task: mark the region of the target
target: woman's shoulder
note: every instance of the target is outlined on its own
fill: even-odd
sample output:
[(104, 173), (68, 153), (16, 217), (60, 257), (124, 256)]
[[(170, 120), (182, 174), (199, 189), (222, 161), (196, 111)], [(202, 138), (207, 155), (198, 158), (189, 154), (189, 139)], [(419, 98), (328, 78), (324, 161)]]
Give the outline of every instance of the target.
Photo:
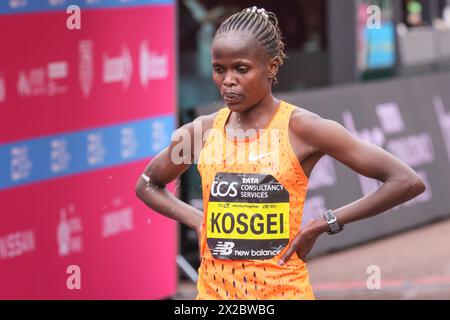
[(348, 131), (341, 124), (334, 120), (322, 117), (318, 114), (304, 108), (296, 107), (291, 116), (289, 123), (289, 130), (296, 138), (300, 139), (305, 143), (319, 150), (332, 145), (336, 145), (339, 141), (348, 136)]
[(203, 132), (209, 129), (213, 126), (215, 120), (220, 112), (222, 112), (222, 108), (217, 111), (209, 114), (198, 116), (198, 117), (194, 119), (192, 123), (197, 123), (201, 124)]
[(223, 109), (220, 109), (217, 111), (209, 114), (201, 115), (197, 117), (193, 120), (190, 122), (186, 123), (177, 130), (182, 131), (187, 131), (192, 135), (196, 132), (202, 131), (202, 136), (208, 129), (212, 128), (212, 127), (217, 116), (221, 111)]
[(297, 128), (305, 126), (303, 125), (308, 125), (313, 124), (318, 120), (323, 119), (321, 116), (309, 110), (304, 107), (297, 106), (292, 104), (290, 104), (293, 108), (290, 118), (290, 125), (294, 125)]
[(303, 140), (308, 140), (308, 138), (312, 138), (315, 134), (319, 132), (321, 127), (325, 119), (318, 114), (309, 110), (304, 107), (295, 106), (291, 114), (289, 121), (289, 130), (292, 132), (294, 136), (299, 137)]

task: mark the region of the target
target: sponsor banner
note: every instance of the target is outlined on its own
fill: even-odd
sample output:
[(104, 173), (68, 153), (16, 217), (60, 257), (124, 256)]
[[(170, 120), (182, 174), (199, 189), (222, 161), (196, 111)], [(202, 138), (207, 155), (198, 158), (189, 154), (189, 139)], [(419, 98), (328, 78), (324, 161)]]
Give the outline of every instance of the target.
[[(6, 190), (0, 192), (1, 213), (0, 236), (0, 299), (159, 299), (175, 293), (177, 282), (175, 257), (177, 253), (176, 223), (152, 211), (136, 200), (134, 185), (147, 160), (127, 164)], [(175, 190), (172, 183), (168, 189)], [(71, 265), (79, 268), (73, 271)]]
[(81, 8), (85, 9), (96, 8), (94, 9), (103, 8), (125, 7), (140, 6), (174, 4), (174, 0), (128, 0), (126, 1), (120, 0), (49, 0), (3, 0), (0, 4), (0, 14), (25, 13), (51, 11), (65, 11), (70, 6), (75, 5)]
[[(177, 273), (176, 266), (177, 242), (176, 223), (151, 210), (135, 196), (135, 185), (145, 167), (154, 155), (167, 146), (175, 126), (174, 1), (21, 1), (8, 0), (0, 3), (0, 25), (2, 44), (0, 61), (0, 299), (158, 299), (168, 297), (176, 292)], [(68, 29), (66, 6), (76, 4), (83, 8), (104, 8), (97, 10), (81, 10), (80, 29)], [(36, 11), (40, 14), (8, 14)], [(168, 185), (169, 191), (174, 192), (174, 183)]]
[(8, 15), (0, 17), (0, 30), (15, 30), (2, 33), (3, 46), (0, 55), (0, 119), (9, 119), (0, 125), (0, 144), (28, 138), (126, 122), (175, 112), (174, 41), (173, 29), (174, 9), (170, 6), (151, 6), (138, 8), (97, 10), (83, 12), (80, 30), (69, 30), (66, 25), (67, 14), (47, 13), (36, 15)]
[[(319, 238), (312, 255), (349, 246), (420, 225), (450, 215), (448, 198), (436, 196), (444, 190), (450, 190), (450, 157), (447, 151), (449, 132), (450, 97), (447, 89), (450, 83), (450, 73), (443, 73), (409, 79), (398, 79), (361, 85), (361, 84), (323, 90), (317, 90), (307, 93), (287, 96), (288, 101), (306, 108), (324, 117), (335, 120), (341, 124), (354, 136), (383, 148), (406, 163), (416, 171), (426, 183), (426, 191), (414, 199), (398, 206), (381, 215), (347, 225), (344, 232), (333, 236), (333, 241), (328, 237)], [(327, 209), (336, 209), (372, 192), (383, 184), (378, 181), (355, 173), (342, 163), (327, 156), (319, 161), (310, 176), (307, 199), (304, 206), (303, 223), (320, 218)]]
[(42, 137), (0, 145), (0, 190), (17, 186), (95, 170), (106, 167), (115, 166), (153, 156), (157, 154), (170, 143), (170, 134), (174, 129), (173, 116), (169, 115), (103, 127), (97, 127), (93, 129)]

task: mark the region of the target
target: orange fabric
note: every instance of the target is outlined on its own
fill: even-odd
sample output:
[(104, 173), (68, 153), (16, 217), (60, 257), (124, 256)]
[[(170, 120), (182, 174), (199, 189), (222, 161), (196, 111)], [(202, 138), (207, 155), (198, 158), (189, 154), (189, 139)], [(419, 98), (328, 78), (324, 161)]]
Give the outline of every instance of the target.
[[(289, 228), (287, 235), (290, 243), (301, 228), (303, 206), (307, 191), (308, 179), (304, 173), (289, 141), (289, 121), (291, 114), (296, 107), (282, 101), (264, 129), (268, 129), (251, 140), (243, 141), (233, 141), (226, 134), (224, 128), (231, 111), (226, 107), (219, 110), (212, 128), (217, 130), (210, 133), (199, 156), (198, 167), (202, 180), (202, 185), (204, 212), (203, 228), (201, 238), (201, 264), (198, 270), (199, 276), (197, 285), (198, 291), (197, 300), (204, 299), (314, 299), (306, 264), (294, 253), (284, 266), (278, 266), (279, 257), (287, 250), (287, 243), (279, 253), (271, 258), (263, 259), (235, 259), (217, 258), (213, 256), (213, 249), (208, 246), (209, 236), (219, 228), (231, 227), (230, 223), (222, 225), (218, 224), (214, 226), (208, 225), (208, 206), (211, 195), (211, 188), (218, 173), (266, 174), (275, 178), (288, 194), (286, 205), (288, 217), (283, 220)], [(277, 153), (278, 160), (263, 164), (265, 150), (260, 158), (249, 160), (248, 156), (259, 141), (267, 138), (270, 132), (278, 131), (276, 145), (269, 144), (269, 152), (278, 146)], [(230, 145), (234, 152), (234, 161), (229, 156)], [(281, 226), (277, 229), (273, 220), (271, 230), (284, 230)], [(268, 242), (260, 242), (255, 238), (255, 243), (262, 243), (264, 247)], [(246, 209), (247, 214), (252, 215), (251, 209)], [(240, 162), (236, 160), (239, 156), (243, 157)], [(272, 201), (275, 206), (280, 203)], [(220, 245), (229, 240), (225, 239)], [(220, 252), (227, 254), (226, 250)], [(276, 181), (270, 185), (276, 185)], [(245, 230), (243, 224), (241, 230)]]

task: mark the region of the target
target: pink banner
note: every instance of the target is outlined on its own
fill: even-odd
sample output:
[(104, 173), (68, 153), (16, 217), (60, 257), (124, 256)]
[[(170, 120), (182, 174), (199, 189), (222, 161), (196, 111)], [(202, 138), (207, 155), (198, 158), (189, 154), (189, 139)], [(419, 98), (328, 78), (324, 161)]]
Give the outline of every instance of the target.
[[(0, 299), (158, 299), (175, 294), (177, 279), (176, 264), (177, 242), (176, 223), (152, 211), (136, 198), (134, 188), (137, 179), (152, 156), (165, 147), (158, 137), (170, 135), (175, 116), (174, 23), (174, 4), (124, 8), (82, 10), (81, 30), (69, 30), (66, 26), (66, 11), (26, 14), (0, 15), (0, 30), (2, 42), (0, 59), (0, 173), (0, 221)], [(140, 119), (147, 119), (153, 128), (146, 135), (146, 122), (135, 124)], [(41, 148), (49, 135), (54, 138), (47, 148)], [(86, 131), (102, 129), (101, 136)], [(49, 174), (38, 174), (48, 170)]]
[(0, 119), (6, 119), (0, 128), (0, 143), (36, 136), (92, 127), (167, 113), (175, 112), (174, 67), (174, 5), (161, 5), (120, 9), (87, 10), (81, 11), (81, 30), (69, 30), (66, 26), (66, 20), (69, 16), (65, 11), (46, 13), (15, 15), (0, 15), (0, 31), (2, 42), (2, 49), (0, 53), (0, 78), (5, 83), (6, 93), (0, 104)]

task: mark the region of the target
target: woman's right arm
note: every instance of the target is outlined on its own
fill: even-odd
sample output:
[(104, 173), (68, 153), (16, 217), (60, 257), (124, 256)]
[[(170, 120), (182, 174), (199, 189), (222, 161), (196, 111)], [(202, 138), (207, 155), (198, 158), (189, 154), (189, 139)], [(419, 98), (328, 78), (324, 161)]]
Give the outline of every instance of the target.
[[(147, 178), (145, 178), (141, 175), (138, 180), (135, 188), (136, 196), (150, 208), (167, 217), (178, 221), (195, 230), (200, 237), (203, 218), (203, 213), (199, 210), (179, 199), (166, 189), (166, 185), (177, 178), (190, 167), (196, 157), (194, 153), (194, 126), (202, 125), (202, 137), (204, 131), (208, 126), (212, 115), (200, 117), (190, 123), (183, 126), (176, 131), (170, 145), (153, 158), (145, 169), (143, 173)], [(183, 145), (184, 149), (179, 147)]]

